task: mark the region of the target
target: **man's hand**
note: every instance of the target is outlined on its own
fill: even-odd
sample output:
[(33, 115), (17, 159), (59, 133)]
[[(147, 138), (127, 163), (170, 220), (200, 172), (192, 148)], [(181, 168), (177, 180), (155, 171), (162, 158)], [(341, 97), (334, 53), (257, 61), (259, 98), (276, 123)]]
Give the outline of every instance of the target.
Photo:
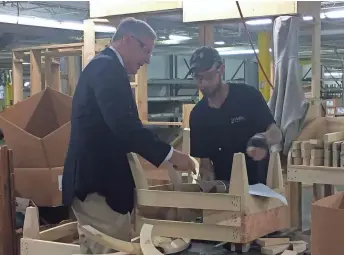
[(192, 159), (188, 155), (174, 149), (173, 152), (173, 153), (169, 161), (174, 167), (177, 171), (191, 171), (195, 174), (196, 172), (195, 167), (196, 167)]
[(206, 181), (211, 181), (215, 180), (214, 173), (214, 172), (204, 168), (200, 168), (199, 170), (201, 178), (201, 180)]
[(253, 160), (258, 161), (263, 160), (267, 155), (269, 149), (266, 138), (264, 135), (265, 134), (256, 134), (248, 141), (247, 148), (247, 153)]

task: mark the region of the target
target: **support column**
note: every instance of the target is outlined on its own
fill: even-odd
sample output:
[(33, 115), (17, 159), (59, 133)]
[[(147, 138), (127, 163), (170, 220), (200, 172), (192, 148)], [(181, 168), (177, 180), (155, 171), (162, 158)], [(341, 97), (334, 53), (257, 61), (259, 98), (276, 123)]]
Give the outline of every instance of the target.
[(23, 61), (24, 54), (21, 52), (13, 52), (13, 62), (12, 71), (13, 99), (13, 104), (17, 103), (23, 100), (23, 63), (22, 65)]
[(139, 116), (142, 122), (147, 122), (148, 120), (148, 99), (147, 92), (148, 94), (147, 81), (147, 65), (144, 65), (139, 69), (137, 74), (135, 78), (137, 86), (137, 91), (136, 89), (137, 94), (136, 97)]
[(318, 15), (314, 15), (314, 22), (312, 30), (312, 58), (311, 56), (312, 64), (312, 73), (311, 90), (312, 98), (316, 99), (320, 99), (320, 90), (321, 68), (321, 62), (320, 58), (321, 44), (321, 21), (319, 13)]
[(83, 58), (83, 70), (86, 66), (91, 60), (95, 55), (95, 49), (96, 45), (95, 40), (95, 25), (94, 21), (89, 19), (84, 21), (84, 45), (82, 50)]
[(73, 56), (68, 56), (67, 59), (67, 74), (68, 78), (67, 85), (67, 93), (69, 96), (73, 96), (78, 80), (79, 74), (79, 70), (77, 61), (77, 57)]
[(42, 87), (41, 82), (41, 50), (31, 50), (30, 53), (30, 96), (40, 92)]
[(53, 89), (58, 91), (61, 92), (61, 76), (60, 65), (59, 61), (55, 60), (53, 60), (51, 66), (51, 74), (52, 82), (50, 87)]
[[(270, 33), (266, 32), (260, 32), (258, 35), (258, 48), (259, 52), (258, 57), (265, 72), (268, 78), (269, 77), (270, 79), (271, 67), (271, 56), (269, 50), (271, 43), (271, 38)], [(260, 66), (258, 66), (259, 74), (259, 89), (266, 101), (268, 101), (270, 97), (271, 92), (270, 91), (270, 87), (269, 83), (266, 79), (264, 74), (261, 70)]]

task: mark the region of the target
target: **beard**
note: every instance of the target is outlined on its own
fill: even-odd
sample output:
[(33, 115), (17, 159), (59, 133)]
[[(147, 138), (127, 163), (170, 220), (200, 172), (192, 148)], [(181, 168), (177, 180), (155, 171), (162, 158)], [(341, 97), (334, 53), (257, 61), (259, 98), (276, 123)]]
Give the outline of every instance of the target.
[(200, 90), (203, 96), (203, 97), (210, 98), (214, 97), (217, 93), (221, 91), (222, 83), (220, 78), (219, 81), (216, 86), (215, 88), (205, 88)]

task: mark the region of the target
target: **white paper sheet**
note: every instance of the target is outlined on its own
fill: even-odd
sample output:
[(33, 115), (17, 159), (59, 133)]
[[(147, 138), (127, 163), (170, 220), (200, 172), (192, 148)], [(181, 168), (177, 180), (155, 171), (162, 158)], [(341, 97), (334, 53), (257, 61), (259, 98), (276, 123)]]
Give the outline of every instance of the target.
[(282, 195), (274, 191), (266, 185), (259, 183), (260, 184), (250, 185), (249, 186), (249, 193), (252, 195), (260, 196), (265, 197), (276, 198), (283, 202), (286, 205), (288, 205), (287, 199)]

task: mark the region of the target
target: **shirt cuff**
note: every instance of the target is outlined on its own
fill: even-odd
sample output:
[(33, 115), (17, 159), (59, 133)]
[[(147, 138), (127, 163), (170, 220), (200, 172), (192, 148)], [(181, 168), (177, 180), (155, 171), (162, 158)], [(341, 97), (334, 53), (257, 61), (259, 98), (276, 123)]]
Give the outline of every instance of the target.
[(171, 148), (165, 159), (165, 161), (167, 161), (171, 159), (173, 152), (174, 149), (171, 145)]

